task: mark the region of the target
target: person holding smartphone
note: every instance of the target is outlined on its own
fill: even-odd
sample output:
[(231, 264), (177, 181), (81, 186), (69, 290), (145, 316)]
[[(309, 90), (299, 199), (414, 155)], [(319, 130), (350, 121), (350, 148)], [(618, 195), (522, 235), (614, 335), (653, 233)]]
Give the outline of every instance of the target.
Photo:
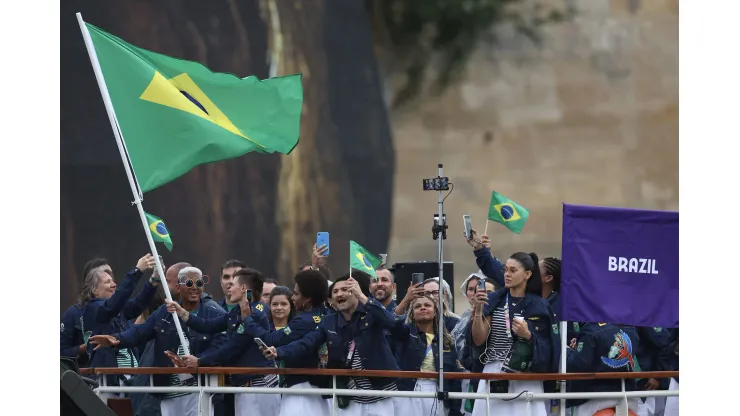
[[(367, 274), (353, 270), (351, 275), (347, 274), (335, 279), (332, 296), (337, 306), (338, 313), (323, 317), (316, 330), (310, 332), (300, 339), (278, 347), (273, 346), (264, 350), (265, 356), (272, 359), (294, 362), (311, 359), (318, 354), (322, 345), (327, 345), (327, 367), (358, 370), (398, 370), (398, 366), (385, 338), (383, 330), (396, 325), (396, 318), (391, 314), (376, 300), (370, 297), (369, 288), (370, 278)], [(389, 397), (345, 396), (338, 396), (337, 403), (341, 415), (394, 415), (394, 403)], [(356, 390), (376, 390), (397, 391), (395, 378), (337, 377), (337, 383)], [(378, 315), (369, 313), (369, 308), (375, 308)]]
[[(482, 290), (478, 290), (473, 300), (474, 304), (471, 321), (466, 330), (465, 353), (472, 358), (469, 362), (471, 372), (495, 373), (506, 372), (558, 372), (560, 353), (560, 342), (558, 327), (549, 304), (541, 295), (541, 284), (537, 254), (517, 252), (511, 255), (506, 262), (503, 288), (489, 294)], [(488, 400), (475, 400), (472, 416), (485, 416), (487, 403), (491, 414), (500, 416), (519, 415), (527, 412), (528, 403), (521, 401), (507, 401), (494, 399)], [(520, 393), (526, 390), (531, 393), (543, 393), (543, 385), (541, 381), (518, 380), (514, 381), (490, 381), (490, 393)], [(531, 404), (530, 416), (547, 416), (547, 405), (541, 401)], [(478, 384), (477, 393), (486, 393), (489, 384), (482, 380)]]
[(467, 243), (473, 248), (477, 266), (486, 277), (492, 281), (499, 287), (504, 287), (504, 265), (495, 257), (491, 254), (491, 242), (489, 236), (484, 234), (479, 237), (478, 233), (472, 228), (469, 236), (465, 236)]
[[(233, 283), (228, 290), (229, 299), (236, 305), (225, 315), (211, 319), (204, 319), (196, 315), (191, 314), (175, 302), (168, 302), (168, 312), (175, 312), (191, 328), (204, 333), (227, 332), (227, 341), (217, 350), (202, 354), (198, 357), (191, 354), (180, 357), (168, 354), (175, 365), (191, 367), (207, 366), (271, 367), (275, 364), (263, 356), (253, 338), (245, 333), (245, 322), (246, 317), (269, 332), (269, 323), (266, 313), (258, 308), (264, 278), (261, 272), (245, 267), (234, 272)], [(234, 399), (236, 415), (246, 416), (253, 414), (274, 416), (279, 412), (280, 394), (267, 394), (237, 393)], [(230, 376), (231, 385), (237, 387), (276, 387), (278, 379), (276, 375), (252, 375), (236, 374)], [(252, 301), (248, 300), (247, 293), (251, 293)]]
[[(441, 336), (438, 332), (439, 309), (437, 300), (424, 294), (413, 301), (405, 322), (400, 320), (389, 330), (398, 343), (398, 363), (401, 371), (439, 372), (439, 343), (443, 343), (443, 369), (445, 373), (462, 371), (457, 364), (458, 360), (453, 338), (445, 328)], [(448, 399), (441, 403), (435, 398), (397, 398), (395, 403), (397, 415), (407, 415), (454, 416), (461, 415), (461, 403), (459, 399)], [(438, 387), (435, 379), (416, 379), (402, 378), (397, 381), (398, 390), (410, 391), (436, 392)], [(444, 392), (461, 392), (460, 380), (444, 379)], [(368, 312), (381, 321), (386, 319), (376, 308), (368, 307)]]
[[(270, 346), (283, 346), (302, 338), (315, 330), (322, 321), (325, 301), (327, 297), (328, 282), (321, 272), (314, 270), (299, 271), (294, 278), (295, 285), (292, 296), (292, 301), (295, 306), (297, 313), (284, 328), (268, 332), (249, 317), (244, 319), (245, 333), (265, 343), (263, 351)], [(299, 413), (305, 416), (323, 416), (330, 413), (326, 403), (320, 396), (308, 395), (283, 395), (280, 405), (279, 416), (291, 416)], [(301, 375), (284, 375), (282, 385), (283, 387), (300, 389), (311, 388), (330, 387), (330, 381), (324, 377)], [(317, 353), (281, 360), (280, 366), (287, 368), (316, 368), (320, 367), (321, 351)]]

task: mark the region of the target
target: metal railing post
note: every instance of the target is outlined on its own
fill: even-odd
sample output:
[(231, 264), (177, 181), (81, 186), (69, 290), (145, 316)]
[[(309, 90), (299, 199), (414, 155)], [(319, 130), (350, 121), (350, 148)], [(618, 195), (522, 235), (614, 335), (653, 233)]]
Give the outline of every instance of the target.
[(332, 412), (333, 416), (338, 416), (338, 411), (339, 411), (337, 398), (336, 389), (337, 391), (336, 375), (332, 375)]
[(485, 384), (486, 404), (486, 416), (490, 416), (490, 380), (485, 380)]

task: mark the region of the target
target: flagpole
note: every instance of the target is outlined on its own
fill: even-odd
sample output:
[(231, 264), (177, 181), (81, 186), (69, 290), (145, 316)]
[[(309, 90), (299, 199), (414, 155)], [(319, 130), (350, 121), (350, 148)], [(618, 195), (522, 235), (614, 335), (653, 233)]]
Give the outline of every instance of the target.
[[(444, 371), (443, 367), (444, 347), (444, 305), (443, 307), (445, 293), (443, 276), (444, 272), (443, 265), (443, 242), (445, 238), (445, 228), (446, 224), (445, 220), (443, 204), (444, 202), (443, 193), (440, 189), (438, 193), (438, 223), (441, 227), (440, 234), (438, 238), (438, 266), (439, 286), (438, 333), (437, 337), (438, 343), (438, 357), (439, 361), (438, 370), (439, 375), (438, 382), (438, 400), (440, 392), (444, 392)], [(443, 164), (438, 163), (438, 177), (443, 177)]]
[[(155, 260), (157, 270), (161, 279), (165, 277), (165, 273), (161, 264), (157, 250), (149, 229), (149, 225), (143, 208), (138, 183), (134, 178), (131, 168), (129, 159), (119, 127), (115, 113), (95, 49), (93, 42), (79, 11), (76, 15), (96, 78), (106, 109), (108, 116), (134, 198), (133, 204), (136, 205), (143, 225), (152, 254)], [(186, 355), (190, 354), (188, 345), (182, 329), (177, 314), (173, 312), (173, 318), (180, 340), (182, 346)], [(161, 283), (168, 301), (173, 301), (169, 288), (164, 279)]]
[(487, 219), (484, 231), (484, 233), (482, 234), (487, 235), (487, 229), (489, 224), (489, 220)]
[[(561, 373), (567, 373), (567, 321), (561, 321), (560, 324), (561, 352), (560, 363), (560, 367)], [(559, 404), (560, 406), (560, 416), (565, 416), (566, 412), (565, 399), (561, 399)], [(563, 379), (560, 382), (560, 392), (565, 394), (566, 390), (566, 383)]]

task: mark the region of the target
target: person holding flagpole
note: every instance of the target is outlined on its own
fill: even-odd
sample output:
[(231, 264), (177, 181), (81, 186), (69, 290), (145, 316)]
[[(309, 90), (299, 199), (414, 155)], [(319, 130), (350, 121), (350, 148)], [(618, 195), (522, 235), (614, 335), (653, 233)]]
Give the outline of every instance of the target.
[[(540, 295), (540, 279), (537, 255), (519, 252), (513, 254), (506, 262), (504, 278), (505, 286), (489, 295), (482, 289), (475, 294), (472, 317), (466, 333), (466, 348), (472, 360), (472, 372), (494, 373), (505, 372), (511, 373), (526, 372), (556, 372), (560, 354), (560, 342), (557, 325), (549, 304)], [(501, 416), (526, 414), (528, 405), (531, 416), (546, 416), (548, 413), (544, 402), (506, 401), (492, 398), (489, 402), (491, 414)], [(496, 381), (488, 382), (480, 380), (477, 393), (520, 393), (526, 390), (531, 393), (543, 393), (542, 381)], [(486, 400), (478, 399), (474, 403), (473, 416), (486, 415)]]
[[(269, 332), (269, 323), (266, 313), (259, 309), (263, 278), (261, 272), (247, 267), (234, 272), (234, 283), (228, 288), (230, 300), (237, 305), (226, 314), (215, 318), (206, 319), (188, 312), (176, 302), (167, 301), (167, 312), (175, 313), (191, 328), (203, 333), (217, 333), (223, 331), (227, 332), (228, 341), (218, 349), (198, 356), (187, 354), (178, 357), (170, 352), (166, 353), (175, 365), (191, 367), (228, 365), (246, 367), (267, 367), (274, 364), (265, 359), (255, 343), (254, 338), (245, 333), (245, 318), (249, 317), (254, 322), (265, 330)], [(269, 416), (276, 416), (279, 410), (280, 394), (257, 394), (245, 392), (236, 394), (234, 399), (236, 414), (243, 416), (254, 414)], [(276, 375), (255, 375), (235, 374), (230, 376), (231, 385), (238, 387), (276, 387), (278, 378)]]
[[(89, 367), (138, 367), (137, 359), (132, 349), (110, 349), (94, 350), (89, 343), (90, 337), (94, 335), (108, 335), (125, 330), (130, 326), (129, 321), (138, 317), (151, 301), (156, 292), (156, 287), (161, 283), (157, 280), (150, 279), (135, 299), (129, 300), (140, 278), (147, 272), (153, 268), (155, 260), (151, 254), (147, 254), (138, 261), (135, 267), (127, 273), (120, 287), (116, 284), (112, 276), (108, 274), (109, 266), (105, 265), (92, 269), (85, 277), (83, 288), (80, 295), (80, 303), (84, 308), (83, 316), (84, 328), (83, 336), (89, 358)], [(131, 376), (108, 376), (108, 385), (118, 385), (128, 381)]]

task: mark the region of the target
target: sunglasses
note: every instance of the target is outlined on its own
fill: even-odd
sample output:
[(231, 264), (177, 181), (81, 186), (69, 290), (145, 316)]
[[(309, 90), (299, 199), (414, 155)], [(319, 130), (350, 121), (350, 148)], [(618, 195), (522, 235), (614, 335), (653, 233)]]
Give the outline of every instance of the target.
[(206, 275), (203, 275), (203, 277), (199, 279), (195, 280), (191, 279), (186, 279), (183, 281), (179, 282), (180, 285), (184, 285), (189, 288), (194, 286), (192, 285), (194, 285), (198, 288), (202, 288), (207, 284), (210, 282), (210, 278)]

